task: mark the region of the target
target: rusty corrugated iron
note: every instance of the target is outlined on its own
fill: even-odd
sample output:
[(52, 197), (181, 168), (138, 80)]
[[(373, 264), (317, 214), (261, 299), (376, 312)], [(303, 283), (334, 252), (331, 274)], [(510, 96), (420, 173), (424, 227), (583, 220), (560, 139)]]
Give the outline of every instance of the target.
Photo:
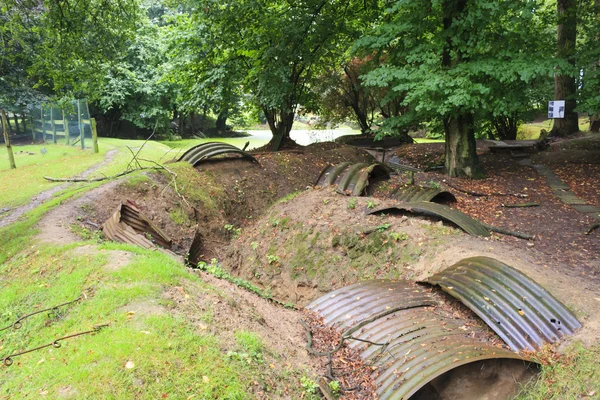
[(153, 248), (157, 245), (167, 249), (171, 248), (172, 240), (147, 218), (140, 213), (140, 211), (134, 202), (129, 200), (125, 203), (120, 203), (117, 209), (103, 225), (103, 233), (108, 239), (125, 243), (134, 244), (146, 248)]
[(390, 196), (393, 198), (401, 202), (427, 202), (446, 203), (455, 202), (456, 200), (455, 196), (450, 192), (432, 188), (413, 185), (407, 185), (399, 188)]
[(581, 325), (574, 315), (559, 301), (537, 283), (519, 271), (497, 260), (487, 257), (474, 257), (462, 260), (443, 271), (427, 279), (426, 282), (438, 285), (446, 292), (457, 298), (474, 312), (483, 320), (514, 350), (535, 350), (546, 342), (553, 343), (577, 330)]
[(307, 308), (318, 313), (327, 325), (333, 326), (345, 331), (359, 327), (348, 341), (349, 345), (359, 351), (363, 360), (377, 368), (373, 373), (379, 399), (408, 399), (420, 389), (435, 378), (459, 366), (480, 360), (506, 358), (525, 360), (529, 359), (506, 349), (472, 338), (464, 328), (468, 322), (436, 312), (434, 305), (440, 302), (439, 298), (422, 286), (406, 281), (377, 280), (359, 283), (336, 290), (312, 302)]
[(377, 208), (366, 213), (373, 214), (381, 212), (387, 212), (391, 210), (398, 210), (440, 218), (449, 221), (453, 223), (471, 235), (489, 237), (490, 232), (483, 224), (458, 210), (453, 209), (445, 205), (428, 202), (409, 202), (405, 203), (400, 203), (394, 206), (388, 206)]
[(192, 266), (196, 267), (201, 260), (202, 262), (202, 258), (204, 247), (204, 237), (198, 230), (195, 235), (192, 243), (186, 257), (187, 263)]
[(184, 161), (188, 162), (194, 166), (207, 159), (224, 154), (238, 154), (245, 158), (257, 163), (256, 158), (249, 153), (242, 150), (230, 144), (218, 142), (208, 142), (193, 147), (187, 150), (177, 161)]
[(388, 179), (392, 170), (384, 164), (378, 163), (371, 164), (365, 163), (359, 163), (353, 164), (349, 162), (346, 162), (335, 165), (326, 167), (321, 173), (315, 185), (322, 187), (332, 185), (337, 185), (340, 192), (345, 193), (350, 193), (355, 196), (359, 196), (363, 194), (368, 186), (370, 178), (383, 179)]

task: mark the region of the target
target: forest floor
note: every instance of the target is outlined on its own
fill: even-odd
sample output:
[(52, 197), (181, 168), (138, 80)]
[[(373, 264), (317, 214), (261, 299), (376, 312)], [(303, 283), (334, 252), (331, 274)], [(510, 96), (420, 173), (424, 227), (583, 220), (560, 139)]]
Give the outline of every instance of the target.
[[(498, 258), (535, 279), (574, 311), (585, 327), (565, 343), (580, 342), (590, 350), (582, 355), (567, 345), (560, 348), (568, 355), (543, 355), (568, 371), (563, 379), (575, 382), (568, 393), (551, 373), (540, 385), (552, 388), (542, 398), (566, 398), (565, 393), (585, 394), (600, 393), (599, 383), (589, 379), (579, 362), (600, 353), (596, 339), (600, 333), (600, 239), (600, 229), (589, 230), (598, 220), (561, 202), (531, 164), (546, 165), (566, 183), (576, 195), (591, 205), (600, 206), (600, 139), (587, 135), (551, 144), (549, 151), (523, 154), (491, 153), (485, 141), (477, 144), (486, 180), (451, 179), (437, 172), (416, 173), (415, 184), (450, 190), (457, 198), (454, 207), (486, 223), (534, 235), (533, 241), (496, 234), (484, 239), (471, 237), (449, 225), (420, 217), (364, 215), (369, 207), (394, 204), (388, 193), (409, 180), (404, 174), (395, 175), (367, 197), (348, 198), (329, 188), (313, 188), (323, 167), (344, 161), (361, 162), (375, 159), (362, 149), (328, 143), (295, 148), (285, 152), (256, 154), (259, 164), (237, 159), (207, 162), (194, 169), (186, 163), (166, 164), (171, 172), (139, 174), (103, 185), (38, 217), (36, 236), (3, 264), (4, 288), (15, 288), (0, 300), (12, 312), (3, 316), (3, 322), (40, 300), (34, 289), (48, 283), (55, 291), (61, 288), (49, 264), (63, 251), (82, 261), (69, 269), (89, 268), (82, 285), (68, 288), (73, 293), (91, 286), (96, 293), (119, 289), (132, 294), (131, 298), (116, 297), (114, 306), (100, 302), (101, 316), (112, 323), (109, 333), (135, 344), (149, 360), (130, 372), (124, 349), (118, 348), (122, 367), (101, 360), (99, 365), (120, 377), (113, 395), (158, 396), (227, 395), (230, 385), (237, 395), (261, 398), (311, 398), (316, 391), (314, 377), (324, 372), (325, 360), (308, 356), (304, 347), (305, 333), (298, 321), (302, 314), (244, 290), (239, 285), (288, 305), (302, 306), (331, 290), (363, 279), (384, 278), (422, 279), (466, 257), (481, 255)], [(173, 239), (177, 258), (102, 241), (96, 229), (126, 200), (134, 200), (142, 212)], [(104, 372), (92, 390), (83, 380), (63, 374), (60, 382), (47, 378), (57, 361), (36, 363), (37, 357), (22, 356), (21, 370), (4, 371), (0, 382), (10, 382), (0, 394), (9, 397), (18, 390), (74, 398), (87, 393), (103, 394)], [(205, 360), (222, 366), (233, 375), (231, 383), (206, 366), (197, 378), (193, 377), (194, 364), (202, 358), (196, 351), (178, 358), (164, 348), (150, 346), (144, 337), (151, 331), (166, 337), (165, 347), (186, 348), (185, 339), (202, 349), (214, 346), (218, 354), (209, 354)], [(440, 164), (443, 156), (443, 143), (405, 145), (387, 154), (399, 156), (404, 164), (421, 168)], [(221, 280), (203, 272), (183, 268), (183, 259), (197, 230), (204, 237), (203, 256), (210, 271), (228, 279)], [(177, 387), (164, 383), (172, 371), (156, 367), (167, 360), (181, 376)], [(355, 381), (363, 380), (364, 391), (347, 394), (344, 398), (373, 398), (371, 383), (355, 376)], [(354, 354), (343, 354), (350, 367), (359, 368)], [(104, 260), (98, 271), (88, 265), (96, 256)], [(534, 207), (507, 208), (507, 204), (536, 203)], [(36, 273), (24, 280), (29, 264), (37, 265)], [(187, 328), (192, 335), (179, 339), (167, 330), (180, 334)], [(359, 233), (386, 224), (385, 232)], [(198, 343), (202, 335), (210, 335), (216, 342)], [(32, 284), (22, 295), (16, 290), (19, 284)], [(25, 344), (12, 337), (3, 346)], [(92, 336), (89, 351), (99, 351)], [(55, 273), (65, 279), (62, 263)], [(173, 190), (173, 171), (176, 175), (177, 191)], [(167, 316), (182, 326), (175, 329)], [(115, 356), (104, 348), (103, 357)], [(108, 340), (109, 336), (98, 334), (98, 340)], [(393, 232), (402, 240), (390, 239)]]

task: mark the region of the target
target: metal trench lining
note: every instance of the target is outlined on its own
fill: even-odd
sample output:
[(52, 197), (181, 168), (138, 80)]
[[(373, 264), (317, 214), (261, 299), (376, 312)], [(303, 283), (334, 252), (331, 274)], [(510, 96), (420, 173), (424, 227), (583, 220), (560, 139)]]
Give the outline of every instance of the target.
[(257, 162), (256, 158), (249, 153), (229, 144), (220, 142), (208, 142), (193, 147), (187, 150), (177, 161), (184, 161), (188, 162), (194, 166), (207, 159), (223, 154), (240, 154), (244, 158), (248, 159), (254, 162)]
[(111, 240), (137, 245), (148, 249), (154, 248), (158, 245), (166, 249), (170, 248), (172, 244), (172, 240), (153, 223), (141, 213), (134, 202), (127, 200), (125, 203), (121, 202), (116, 210), (103, 225), (103, 232), (105, 236)]
[(555, 342), (564, 336), (572, 334), (582, 326), (570, 311), (541, 286), (517, 270), (497, 260), (487, 257), (474, 257), (462, 260), (443, 271), (424, 280), (429, 283), (440, 286), (443, 290), (461, 301), (482, 319), (515, 351), (536, 349), (546, 342)]
[(371, 164), (365, 163), (359, 163), (353, 164), (350, 162), (344, 162), (339, 164), (326, 167), (322, 171), (317, 180), (315, 185), (322, 187), (332, 185), (337, 185), (337, 191), (344, 193), (350, 192), (354, 196), (361, 196), (366, 190), (369, 185), (369, 181), (371, 177), (381, 177), (389, 179), (392, 169), (381, 163), (375, 163)]
[(448, 203), (456, 202), (456, 197), (451, 192), (438, 189), (412, 185), (399, 188), (391, 197), (400, 202), (425, 202)]
[(407, 211), (407, 212), (429, 216), (433, 216), (453, 223), (469, 234), (475, 236), (489, 237), (491, 233), (483, 224), (458, 210), (453, 209), (445, 205), (428, 202), (407, 202), (401, 203), (394, 206), (386, 206), (377, 208), (367, 212), (368, 215), (393, 210)]
[[(472, 338), (459, 327), (467, 323), (436, 312), (433, 306), (439, 303), (439, 298), (425, 287), (404, 281), (377, 280), (354, 284), (334, 291), (312, 302), (307, 308), (318, 313), (327, 325), (346, 330), (361, 323), (366, 323), (352, 334), (357, 340), (348, 340), (349, 346), (358, 350), (364, 360), (379, 367), (373, 374), (379, 399), (407, 399), (433, 379), (459, 366), (481, 360), (507, 358), (532, 361), (526, 357), (505, 349)], [(368, 343), (360, 340), (367, 340), (374, 343)]]

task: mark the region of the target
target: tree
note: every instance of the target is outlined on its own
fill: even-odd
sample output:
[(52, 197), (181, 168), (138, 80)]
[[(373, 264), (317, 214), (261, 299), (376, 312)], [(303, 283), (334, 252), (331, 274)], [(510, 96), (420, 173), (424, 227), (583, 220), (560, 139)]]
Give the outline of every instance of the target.
[(530, 44), (540, 36), (531, 35), (531, 28), (540, 26), (536, 21), (541, 4), (535, 1), (445, 0), (439, 2), (398, 0), (390, 5), (378, 26), (370, 33), (357, 42), (358, 51), (369, 53), (377, 52), (383, 59), (382, 65), (366, 75), (366, 83), (371, 86), (391, 88), (409, 110), (398, 120), (398, 124), (408, 125), (431, 120), (442, 121), (446, 139), (445, 163), (447, 175), (475, 178), (481, 175), (475, 147), (475, 115), (482, 110), (489, 110), (495, 115), (502, 115), (500, 108), (508, 90), (519, 87), (518, 82), (528, 85), (538, 78), (551, 75), (551, 60), (542, 53), (536, 63), (531, 62)]
[(365, 0), (307, 0), (299, 2), (290, 2), (278, 0), (238, 0), (225, 3), (215, 0), (202, 0), (190, 3), (197, 6), (195, 14), (203, 23), (203, 35), (218, 39), (215, 47), (228, 62), (240, 62), (243, 69), (243, 91), (250, 94), (253, 103), (263, 111), (273, 135), (270, 145), (273, 150), (277, 150), (291, 140), (289, 136), (298, 106), (309, 103), (315, 94), (312, 90), (322, 67), (346, 52), (353, 40), (357, 38), (360, 30), (356, 23), (358, 14), (365, 12)]
[(555, 73), (555, 100), (565, 100), (565, 107), (564, 118), (555, 119), (551, 135), (560, 136), (565, 136), (579, 131), (578, 122), (578, 116), (576, 111), (577, 105), (577, 100), (576, 77), (578, 74), (576, 64), (577, 11), (577, 0), (557, 0), (557, 59), (563, 63), (557, 67)]
[(579, 99), (578, 110), (581, 112), (586, 112), (590, 118), (590, 130), (596, 132), (600, 132), (600, 46), (597, 45), (600, 41), (600, 0), (581, 0), (579, 8), (582, 11), (578, 23), (581, 28), (579, 31), (577, 59), (579, 68), (582, 72), (580, 75), (579, 88)]
[(367, 72), (365, 67), (366, 61), (358, 58), (353, 58), (339, 66), (324, 69), (314, 88), (321, 95), (316, 99), (317, 105), (312, 107), (319, 115), (321, 125), (328, 124), (338, 125), (349, 120), (356, 121), (363, 135), (371, 134), (373, 125), (379, 109), (379, 103), (374, 90), (363, 85), (361, 75)]

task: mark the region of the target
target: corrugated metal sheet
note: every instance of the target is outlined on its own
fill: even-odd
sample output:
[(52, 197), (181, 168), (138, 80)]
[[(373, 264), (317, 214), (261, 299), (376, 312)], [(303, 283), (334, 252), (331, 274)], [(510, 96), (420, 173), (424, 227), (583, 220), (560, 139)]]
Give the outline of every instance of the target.
[(427, 202), (446, 203), (455, 202), (456, 200), (455, 196), (450, 192), (432, 188), (413, 185), (401, 186), (391, 197), (401, 202)]
[(556, 342), (565, 335), (569, 335), (582, 326), (567, 308), (537, 283), (512, 267), (492, 258), (486, 257), (473, 257), (461, 261), (441, 272), (427, 279), (426, 282), (439, 285), (443, 290), (460, 300), (483, 320), (514, 350), (534, 350), (546, 342)]
[(156, 244), (167, 249), (171, 248), (172, 240), (155, 225), (151, 221), (141, 214), (134, 202), (128, 200), (125, 204), (121, 203), (115, 212), (103, 225), (103, 232), (106, 237), (111, 240), (132, 244), (147, 248), (154, 248)]
[(403, 172), (414, 172), (412, 173), (424, 172), (421, 169), (406, 165), (395, 162), (390, 160), (391, 161), (386, 162), (386, 165), (390, 166), (392, 169)]
[(357, 340), (349, 340), (348, 344), (358, 350), (365, 362), (378, 367), (373, 373), (379, 399), (408, 399), (421, 388), (438, 376), (462, 365), (486, 359), (508, 358), (528, 360), (520, 355), (503, 348), (471, 338), (463, 328), (467, 322), (436, 312), (433, 306), (439, 302), (438, 298), (424, 287), (405, 281), (376, 280), (354, 284), (330, 293), (314, 301), (307, 307), (322, 316), (325, 323), (345, 331), (350, 328), (361, 326), (351, 335)]
[(333, 166), (329, 166), (324, 169), (317, 180), (316, 185), (321, 187), (338, 184), (338, 191), (345, 193), (349, 192), (355, 196), (359, 196), (363, 194), (368, 186), (370, 178), (388, 179), (392, 170), (384, 164), (378, 163), (371, 164), (363, 163), (353, 164), (349, 162), (345, 162)]
[(191, 245), (186, 258), (187, 259), (187, 263), (195, 267), (196, 267), (201, 260), (203, 254), (204, 246), (204, 239), (202, 234), (198, 230), (194, 237), (194, 239)]
[(223, 154), (239, 154), (244, 158), (248, 159), (254, 162), (258, 161), (250, 154), (230, 144), (218, 142), (208, 142), (193, 147), (187, 150), (177, 161), (186, 161), (195, 166), (204, 160)]
[(459, 211), (444, 205), (428, 202), (408, 202), (389, 207), (382, 207), (371, 210), (366, 214), (373, 214), (393, 210), (404, 210), (413, 213), (421, 214), (429, 216), (433, 216), (452, 222), (471, 235), (488, 237), (490, 234), (489, 230), (482, 224), (478, 221)]

